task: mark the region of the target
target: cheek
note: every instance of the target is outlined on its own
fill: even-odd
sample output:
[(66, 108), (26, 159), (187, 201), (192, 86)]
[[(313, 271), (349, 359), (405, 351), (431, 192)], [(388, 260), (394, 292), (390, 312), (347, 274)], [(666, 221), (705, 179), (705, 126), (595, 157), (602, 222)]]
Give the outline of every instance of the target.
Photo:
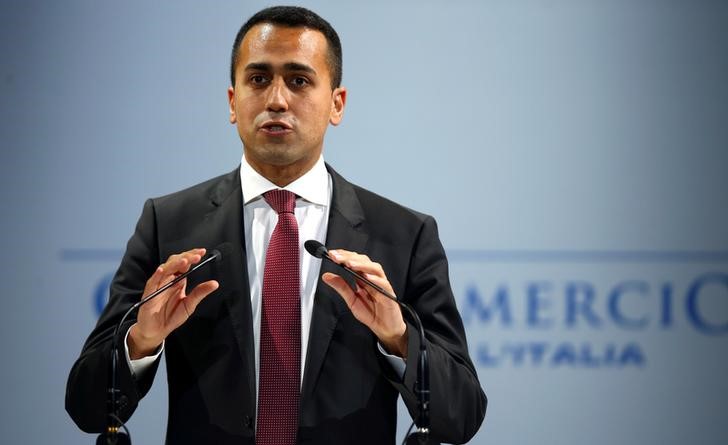
[(318, 129), (325, 128), (328, 126), (331, 113), (331, 103), (319, 100), (307, 103), (301, 114), (302, 118), (309, 122), (310, 126), (314, 127)]
[(238, 125), (243, 127), (251, 125), (253, 120), (255, 117), (254, 107), (252, 107), (252, 101), (245, 98), (240, 98), (236, 103), (236, 113), (238, 120)]

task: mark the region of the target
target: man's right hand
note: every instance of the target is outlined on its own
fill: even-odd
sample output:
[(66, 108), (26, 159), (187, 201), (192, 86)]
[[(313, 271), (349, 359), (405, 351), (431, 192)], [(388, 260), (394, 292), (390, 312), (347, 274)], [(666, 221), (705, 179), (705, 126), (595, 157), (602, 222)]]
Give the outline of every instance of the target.
[[(131, 328), (127, 337), (130, 360), (136, 360), (153, 354), (172, 331), (186, 322), (200, 302), (219, 287), (219, 283), (215, 279), (198, 284), (188, 295), (186, 291), (186, 279), (184, 279), (144, 305), (140, 307), (136, 323)], [(188, 271), (193, 265), (198, 263), (207, 251), (203, 248), (197, 248), (175, 255), (170, 256), (164, 264), (160, 265), (146, 283), (143, 295), (148, 295), (171, 281), (177, 276)]]

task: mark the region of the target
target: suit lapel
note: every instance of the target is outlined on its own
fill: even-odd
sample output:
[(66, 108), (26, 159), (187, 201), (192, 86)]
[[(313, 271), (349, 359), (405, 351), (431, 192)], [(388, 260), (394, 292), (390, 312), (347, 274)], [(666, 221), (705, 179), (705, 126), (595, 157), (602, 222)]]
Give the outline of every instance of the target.
[(255, 363), (252, 325), (253, 326), (245, 243), (243, 233), (243, 204), (239, 168), (224, 178), (211, 194), (210, 199), (214, 209), (206, 216), (209, 232), (215, 234), (222, 242), (229, 242), (233, 246), (230, 253), (221, 261), (219, 274), (221, 287), (218, 291), (228, 307), (237, 345), (239, 349), (248, 379), (247, 396), (243, 400), (250, 401), (249, 412), (255, 412)]
[[(333, 333), (340, 315), (349, 309), (339, 295), (319, 279), (315, 295), (307, 355), (302, 388), (302, 404), (310, 399), (314, 392), (319, 374)], [(331, 249), (342, 248), (348, 250), (360, 252), (364, 251), (368, 238), (364, 223), (364, 214), (353, 186), (334, 171), (329, 165), (326, 166), (332, 178), (333, 192), (326, 239), (326, 245)], [(320, 274), (327, 272), (340, 273), (333, 264), (323, 261)], [(304, 407), (302, 414), (306, 412)]]

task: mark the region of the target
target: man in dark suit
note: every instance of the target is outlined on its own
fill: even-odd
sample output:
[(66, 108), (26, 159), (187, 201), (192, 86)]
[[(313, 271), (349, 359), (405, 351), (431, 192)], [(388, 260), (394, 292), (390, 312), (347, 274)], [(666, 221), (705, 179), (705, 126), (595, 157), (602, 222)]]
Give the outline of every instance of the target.
[(294, 423), (292, 437), (297, 443), (334, 444), (394, 443), (397, 396), (401, 394), (411, 414), (416, 417), (417, 404), (414, 388), (420, 343), (414, 326), (403, 317), (398, 305), (362, 282), (349, 284), (331, 266), (305, 254), (301, 246), (306, 239), (317, 239), (334, 248), (330, 256), (336, 262), (352, 268), (412, 306), (423, 321), (430, 364), (432, 438), (457, 444), (469, 440), (481, 425), (487, 404), (469, 356), (463, 328), (449, 284), (447, 263), (434, 220), (347, 182), (322, 160), (323, 140), (328, 124), (337, 125), (343, 117), (347, 91), (341, 86), (341, 47), (335, 31), (324, 19), (300, 7), (273, 7), (259, 12), (241, 27), (233, 48), (229, 95), (231, 122), (236, 124), (245, 152), (239, 169), (177, 193), (147, 201), (112, 285), (110, 300), (71, 371), (67, 388), (66, 409), (82, 430), (95, 433), (107, 427), (106, 395), (113, 329), (130, 306), (199, 262), (208, 248), (227, 242), (233, 247), (220, 264), (199, 271), (139, 309), (138, 317), (122, 326), (118, 347), (125, 352), (117, 375), (123, 398), (120, 416), (127, 420), (151, 385), (161, 352), (166, 356), (169, 391), (168, 444), (284, 443), (284, 438), (261, 439), (260, 422), (277, 422), (260, 416), (268, 396), (261, 396), (263, 378), (271, 378), (259, 355), (270, 323), (266, 307), (266, 249), (280, 218), (270, 203), (268, 192), (281, 189), (295, 197), (295, 219), (299, 241), (300, 297), (296, 291), (296, 350), (296, 366), (300, 365), (300, 393), (296, 393), (294, 416), (280, 423)]

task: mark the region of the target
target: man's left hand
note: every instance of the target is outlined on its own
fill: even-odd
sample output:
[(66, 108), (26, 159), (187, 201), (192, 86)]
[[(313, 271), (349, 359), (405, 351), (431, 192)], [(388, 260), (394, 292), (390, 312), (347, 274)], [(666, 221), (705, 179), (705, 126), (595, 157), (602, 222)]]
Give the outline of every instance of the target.
[[(368, 327), (377, 337), (384, 348), (391, 354), (406, 358), (408, 341), (407, 330), (399, 305), (367, 284), (357, 280), (357, 289), (353, 290), (349, 284), (340, 276), (332, 273), (326, 273), (322, 275), (322, 280), (337, 291), (346, 302), (356, 319)], [(374, 262), (365, 255), (340, 249), (329, 250), (329, 257), (335, 262), (354, 270), (393, 295), (394, 292), (380, 264)]]

